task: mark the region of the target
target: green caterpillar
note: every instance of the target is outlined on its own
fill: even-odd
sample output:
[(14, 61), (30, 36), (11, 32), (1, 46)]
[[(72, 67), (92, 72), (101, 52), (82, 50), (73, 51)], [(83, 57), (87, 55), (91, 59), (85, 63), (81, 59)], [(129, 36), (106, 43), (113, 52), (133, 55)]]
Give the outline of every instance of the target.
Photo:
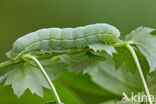
[(60, 50), (60, 51), (68, 49), (81, 49), (85, 47), (90, 44), (93, 44), (99, 42), (106, 44), (107, 43), (112, 44), (117, 41), (117, 40), (120, 35), (120, 34), (119, 30), (112, 26), (108, 24), (104, 24), (98, 23), (100, 24), (95, 24), (82, 27), (70, 28), (64, 28), (62, 29), (58, 28), (54, 28), (42, 29), (28, 34), (16, 40), (14, 44), (13, 45), (12, 49), (8, 54), (7, 56), (11, 59), (15, 60), (17, 59), (24, 54), (35, 51), (41, 51), (39, 50), (49, 51), (53, 51)]

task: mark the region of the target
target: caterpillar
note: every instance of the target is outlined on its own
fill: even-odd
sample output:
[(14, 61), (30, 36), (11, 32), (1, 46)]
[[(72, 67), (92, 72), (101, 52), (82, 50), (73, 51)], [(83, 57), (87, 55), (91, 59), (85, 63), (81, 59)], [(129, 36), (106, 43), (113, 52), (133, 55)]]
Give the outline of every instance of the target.
[(107, 24), (97, 23), (99, 24), (94, 24), (81, 27), (71, 28), (53, 28), (41, 29), (37, 31), (24, 35), (26, 36), (21, 37), (14, 42), (16, 43), (14, 43), (11, 51), (9, 51), (7, 56), (11, 59), (17, 60), (15, 59), (17, 59), (24, 54), (35, 51), (43, 50), (46, 51), (54, 51), (58, 50), (62, 51), (68, 49), (75, 49), (73, 48), (81, 49), (85, 47), (90, 44), (93, 44), (98, 42), (105, 43), (103, 44), (108, 43), (112, 44), (117, 41), (117, 40), (120, 35), (120, 33), (118, 29), (113, 26)]

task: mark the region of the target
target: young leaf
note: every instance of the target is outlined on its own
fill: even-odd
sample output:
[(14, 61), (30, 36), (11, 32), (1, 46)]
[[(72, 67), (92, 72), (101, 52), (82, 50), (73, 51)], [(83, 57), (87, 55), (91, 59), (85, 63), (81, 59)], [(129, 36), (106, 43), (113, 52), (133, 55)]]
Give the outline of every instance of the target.
[(156, 36), (153, 34), (156, 32), (152, 32), (156, 30), (153, 29), (144, 27), (140, 27), (138, 28), (130, 33), (131, 34), (127, 35), (126, 40), (127, 40), (136, 45), (140, 51), (146, 58), (150, 66), (150, 72), (154, 71), (156, 67), (156, 61), (155, 63), (156, 57)]

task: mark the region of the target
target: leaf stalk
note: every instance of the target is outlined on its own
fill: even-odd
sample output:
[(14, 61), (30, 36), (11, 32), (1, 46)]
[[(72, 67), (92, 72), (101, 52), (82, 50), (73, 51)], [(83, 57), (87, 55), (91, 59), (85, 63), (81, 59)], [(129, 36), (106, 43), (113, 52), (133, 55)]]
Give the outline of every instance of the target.
[(54, 85), (48, 75), (43, 67), (40, 63), (37, 58), (31, 55), (25, 55), (24, 58), (28, 58), (34, 61), (40, 69), (47, 81), (51, 89), (53, 94), (54, 94), (55, 99), (57, 103), (58, 104), (63, 104), (60, 99)]
[(147, 96), (149, 103), (150, 104), (152, 104), (150, 96), (150, 94), (146, 81), (141, 68), (139, 61), (135, 52), (133, 48), (130, 44), (126, 44), (126, 47), (130, 52), (134, 60), (138, 70), (142, 83), (144, 87), (145, 92)]
[(19, 62), (17, 61), (13, 61), (10, 60), (0, 63), (0, 68), (13, 64)]

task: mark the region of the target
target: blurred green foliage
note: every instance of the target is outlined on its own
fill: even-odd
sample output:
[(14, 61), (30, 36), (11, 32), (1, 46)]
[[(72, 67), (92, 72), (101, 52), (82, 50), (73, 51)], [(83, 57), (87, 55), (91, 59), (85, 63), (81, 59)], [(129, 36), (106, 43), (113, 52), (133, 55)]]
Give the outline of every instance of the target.
[[(105, 90), (98, 86), (89, 79), (91, 78), (87, 75), (76, 74), (67, 72), (60, 74), (59, 79), (58, 79), (55, 81), (54, 82), (56, 89), (61, 99), (64, 103), (65, 104), (97, 104), (101, 102), (113, 99), (119, 98), (119, 97)], [(38, 96), (35, 94), (34, 93), (33, 96), (29, 90), (26, 91), (24, 95), (23, 95), (19, 98), (17, 98), (16, 94), (15, 96), (10, 86), (7, 87), (5, 86), (0, 85), (0, 104), (44, 104), (45, 102), (54, 101), (54, 99), (50, 90), (44, 89), (44, 97), (42, 98)]]

